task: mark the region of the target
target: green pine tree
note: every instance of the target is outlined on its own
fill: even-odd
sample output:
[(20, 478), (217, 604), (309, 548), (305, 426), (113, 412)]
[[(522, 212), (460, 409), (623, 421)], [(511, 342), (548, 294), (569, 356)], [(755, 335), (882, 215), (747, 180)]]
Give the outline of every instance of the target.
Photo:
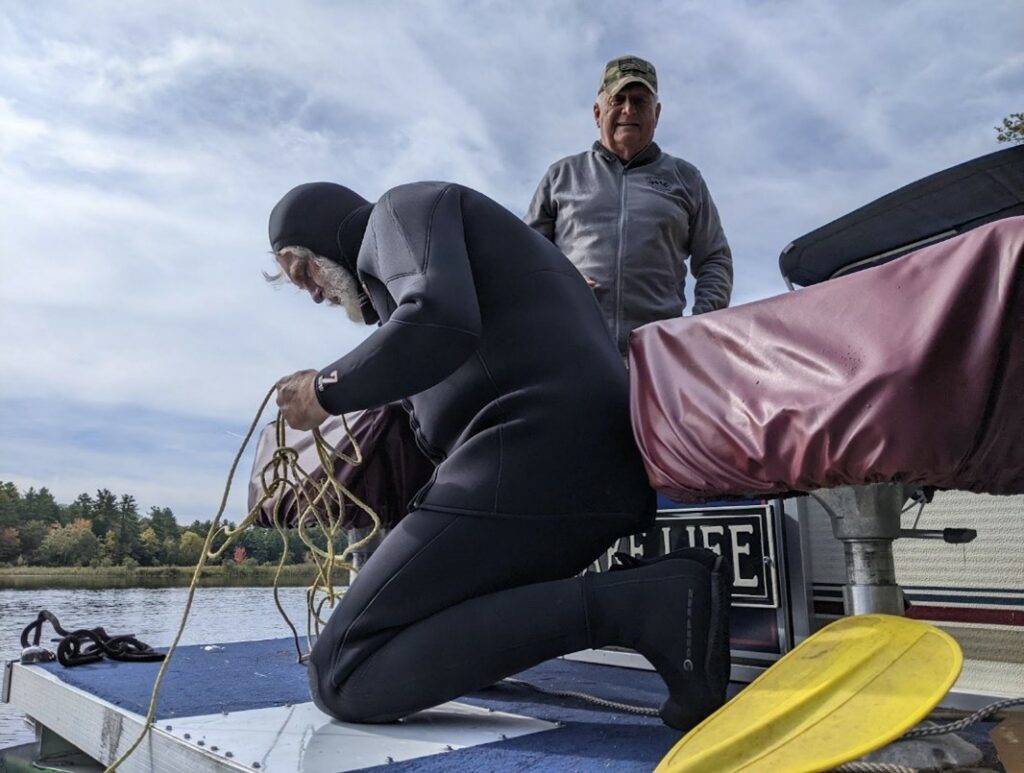
[(1021, 144), (1024, 143), (1024, 113), (1013, 113), (1003, 119), (1001, 126), (995, 127), (998, 142), (1003, 143)]

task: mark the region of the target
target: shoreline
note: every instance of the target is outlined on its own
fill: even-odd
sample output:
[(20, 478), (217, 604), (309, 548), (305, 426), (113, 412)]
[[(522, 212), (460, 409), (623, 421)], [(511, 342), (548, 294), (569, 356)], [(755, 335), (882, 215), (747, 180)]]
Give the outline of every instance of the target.
[[(63, 567), (25, 566), (21, 567), (0, 567), (0, 589), (40, 588), (49, 587), (62, 588), (80, 586), (91, 588), (116, 587), (188, 587), (193, 579), (194, 567), (176, 566), (141, 567)], [(198, 585), (202, 587), (233, 586), (272, 586), (277, 569), (273, 564), (260, 566), (227, 564), (204, 567)], [(318, 569), (312, 564), (289, 564), (282, 568), (278, 583), (280, 587), (308, 586), (313, 583)], [(338, 572), (334, 579), (337, 586), (347, 583), (347, 573)]]

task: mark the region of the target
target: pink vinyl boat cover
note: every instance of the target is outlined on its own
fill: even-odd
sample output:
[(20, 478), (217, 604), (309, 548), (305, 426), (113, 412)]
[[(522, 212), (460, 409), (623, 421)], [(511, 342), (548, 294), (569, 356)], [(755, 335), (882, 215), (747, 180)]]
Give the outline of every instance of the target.
[(702, 315), (657, 322), (634, 331), (630, 341), (631, 410), (634, 431), (652, 486), (675, 501), (696, 502), (733, 497), (761, 497), (837, 486), (895, 481), (994, 494), (1024, 493), (1024, 217), (1012, 217), (919, 250), (887, 264), (770, 299)]

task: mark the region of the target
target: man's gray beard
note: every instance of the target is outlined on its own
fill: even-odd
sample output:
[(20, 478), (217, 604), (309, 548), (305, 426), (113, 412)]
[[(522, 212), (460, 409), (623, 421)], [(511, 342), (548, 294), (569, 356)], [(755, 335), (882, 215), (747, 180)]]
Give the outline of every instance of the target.
[(329, 304), (343, 307), (351, 321), (364, 324), (364, 319), (359, 298), (361, 291), (358, 283), (351, 273), (332, 261), (322, 256), (317, 255), (311, 258), (320, 271), (320, 276), (326, 286), (322, 287), (325, 299)]

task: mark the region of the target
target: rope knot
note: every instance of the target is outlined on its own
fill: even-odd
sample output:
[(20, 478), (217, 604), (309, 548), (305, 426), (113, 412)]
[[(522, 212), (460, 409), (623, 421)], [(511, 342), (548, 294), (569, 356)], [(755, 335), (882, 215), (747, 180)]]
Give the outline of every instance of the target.
[(279, 446), (272, 455), (272, 462), (279, 462), (287, 464), (297, 463), (299, 456), (295, 449), (285, 446)]

